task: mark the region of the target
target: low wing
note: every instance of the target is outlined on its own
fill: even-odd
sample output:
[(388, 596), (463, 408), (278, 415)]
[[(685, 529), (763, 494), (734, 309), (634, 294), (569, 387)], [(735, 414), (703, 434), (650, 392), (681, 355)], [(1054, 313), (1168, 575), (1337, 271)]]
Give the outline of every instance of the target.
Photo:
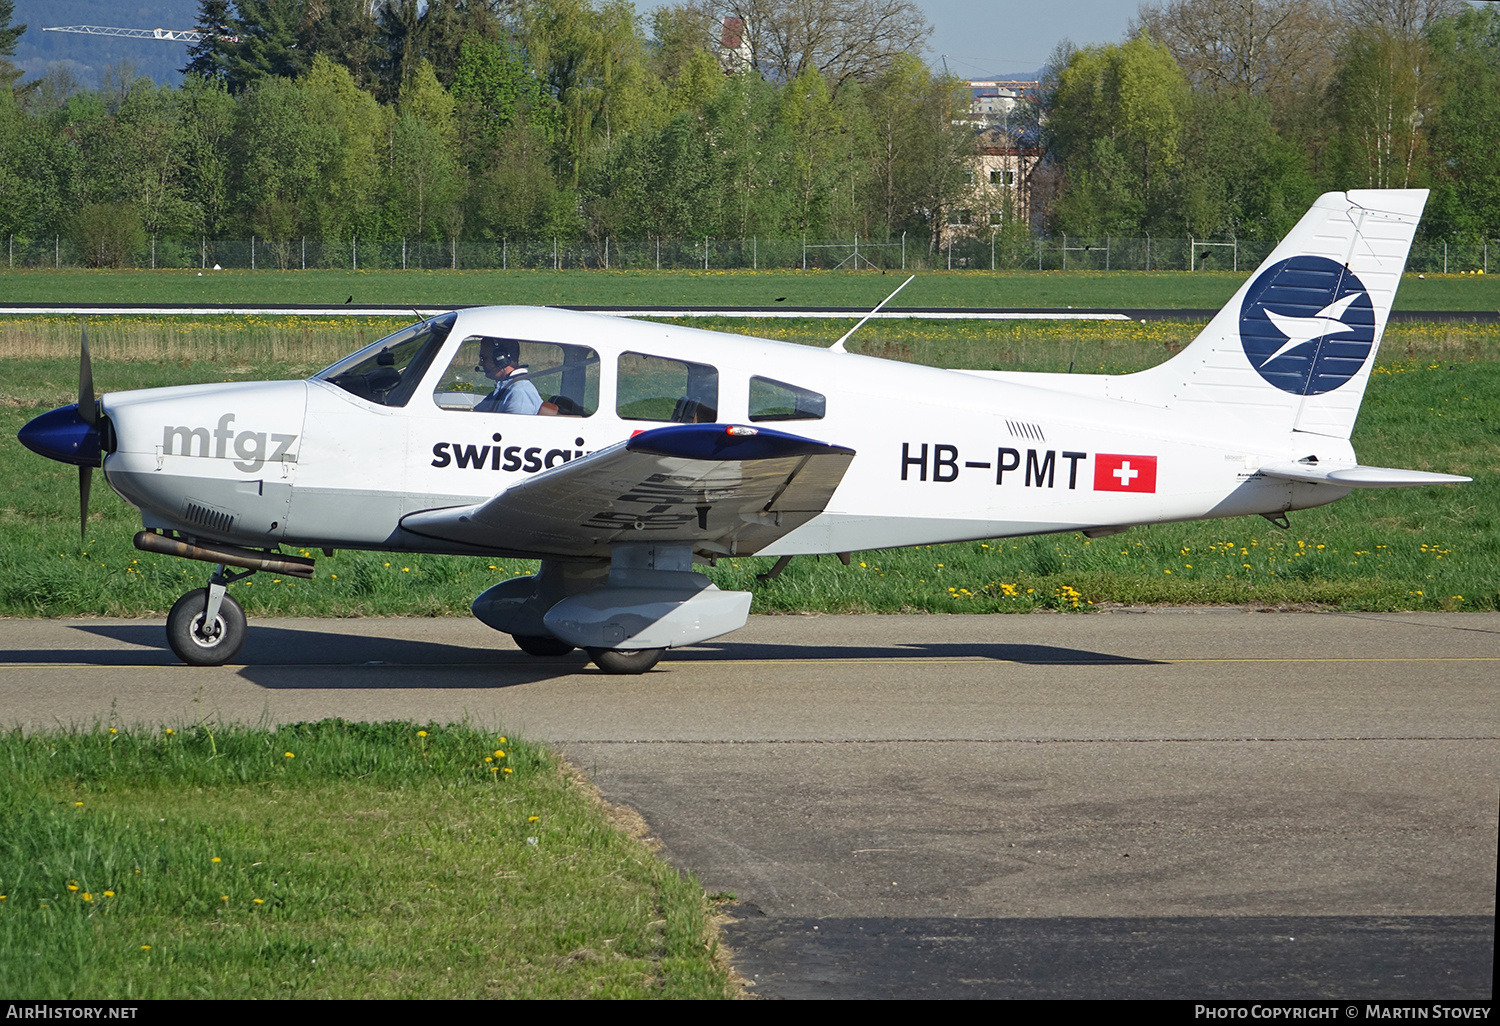
[(643, 431), (629, 440), (536, 475), (479, 504), (413, 513), (402, 519), (402, 527), (416, 534), (494, 551), (518, 551), (558, 556), (607, 557), (615, 541), (693, 543), (696, 549), (727, 555), (750, 555), (822, 513), (856, 453), (852, 450), (769, 429), (711, 424), (683, 424)]
[(1347, 488), (1391, 488), (1462, 483), (1472, 481), (1469, 477), (1402, 469), (1361, 466), (1324, 466), (1316, 464), (1290, 463), (1261, 467), (1259, 472), (1265, 476), (1300, 482), (1332, 485)]

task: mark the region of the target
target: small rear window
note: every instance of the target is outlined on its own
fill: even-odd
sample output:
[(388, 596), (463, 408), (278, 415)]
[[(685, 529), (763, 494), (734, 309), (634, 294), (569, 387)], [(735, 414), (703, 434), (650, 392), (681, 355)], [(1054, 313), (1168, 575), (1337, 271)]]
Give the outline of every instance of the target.
[(807, 420), (821, 419), (825, 416), (826, 400), (823, 394), (780, 381), (756, 376), (750, 379), (749, 408), (749, 419), (753, 422)]

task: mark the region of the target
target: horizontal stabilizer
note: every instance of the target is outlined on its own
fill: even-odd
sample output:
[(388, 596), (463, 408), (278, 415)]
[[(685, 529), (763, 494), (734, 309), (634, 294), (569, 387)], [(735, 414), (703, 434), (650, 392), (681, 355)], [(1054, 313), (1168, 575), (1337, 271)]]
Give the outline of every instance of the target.
[(1322, 466), (1315, 464), (1290, 463), (1260, 467), (1260, 473), (1265, 476), (1300, 482), (1331, 485), (1348, 488), (1393, 488), (1464, 483), (1471, 481), (1470, 477), (1404, 469), (1363, 466)]

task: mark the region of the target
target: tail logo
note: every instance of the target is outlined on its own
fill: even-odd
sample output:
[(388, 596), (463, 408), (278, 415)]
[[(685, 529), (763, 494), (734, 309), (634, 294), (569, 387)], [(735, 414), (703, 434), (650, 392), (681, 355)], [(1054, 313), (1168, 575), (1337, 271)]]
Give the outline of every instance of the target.
[(1246, 358), (1264, 380), (1282, 390), (1297, 395), (1318, 395), (1337, 389), (1358, 374), (1372, 351), (1375, 334), (1374, 308), (1367, 290), (1352, 272), (1326, 257), (1301, 255), (1273, 264), (1252, 283), (1241, 308), (1240, 335)]

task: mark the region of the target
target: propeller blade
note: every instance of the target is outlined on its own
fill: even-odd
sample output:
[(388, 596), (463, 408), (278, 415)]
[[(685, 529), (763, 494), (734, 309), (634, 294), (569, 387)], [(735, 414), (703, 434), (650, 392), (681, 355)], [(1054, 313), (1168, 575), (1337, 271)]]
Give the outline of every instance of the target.
[(81, 420), (93, 427), (97, 421), (97, 410), (88, 344), (86, 322), (82, 326), (82, 335), (80, 364), (78, 409)]
[(86, 542), (86, 531), (88, 515), (88, 510), (92, 476), (92, 468), (88, 466), (79, 466), (80, 522), (80, 536), (81, 542)]

